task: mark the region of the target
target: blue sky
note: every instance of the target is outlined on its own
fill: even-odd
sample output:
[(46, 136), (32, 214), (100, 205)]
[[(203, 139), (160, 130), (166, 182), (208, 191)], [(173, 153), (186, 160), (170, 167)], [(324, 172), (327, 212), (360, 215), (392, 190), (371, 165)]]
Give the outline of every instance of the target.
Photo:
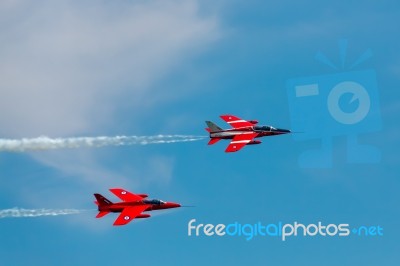
[[(398, 27), (399, 5), (394, 1), (354, 3), (345, 0), (328, 4), (317, 1), (289, 2), (239, 1), (123, 1), (116, 3), (105, 1), (5, 1), (0, 4), (0, 124), (1, 138), (36, 137), (42, 135), (53, 137), (176, 134), (206, 135), (204, 121), (209, 119), (227, 128), (218, 115), (228, 113), (284, 128), (292, 127), (286, 84), (289, 79), (325, 76), (350, 71), (346, 69), (334, 70), (313, 59), (319, 50), (339, 64), (338, 40), (348, 39), (347, 61), (352, 63), (368, 48), (374, 56), (358, 67), (357, 72), (372, 68), (376, 73), (382, 129), (359, 136), (359, 142), (377, 147), (382, 156), (379, 163), (350, 164), (346, 159), (346, 135), (333, 138), (333, 165), (328, 168), (303, 168), (298, 162), (301, 152), (320, 146), (320, 140), (297, 141), (290, 136), (264, 138), (262, 145), (246, 147), (236, 154), (224, 154), (227, 141), (208, 147), (205, 141), (159, 145), (112, 147), (20, 153), (0, 153), (0, 208), (63, 208), (94, 209), (93, 193), (98, 192), (115, 201), (108, 188), (121, 186), (131, 191), (196, 207), (170, 210), (119, 228), (111, 227), (115, 214), (95, 220), (96, 210), (78, 215), (50, 217), (0, 219), (0, 265), (93, 265), (127, 264), (166, 265), (241, 265), (398, 265), (399, 178), (398, 133), (400, 58), (397, 50), (400, 45)], [(258, 238), (248, 241), (240, 237), (187, 237), (187, 223), (193, 218), (202, 223), (230, 223), (322, 222), (384, 226), (384, 237), (314, 238), (299, 237), (283, 242), (275, 238)]]

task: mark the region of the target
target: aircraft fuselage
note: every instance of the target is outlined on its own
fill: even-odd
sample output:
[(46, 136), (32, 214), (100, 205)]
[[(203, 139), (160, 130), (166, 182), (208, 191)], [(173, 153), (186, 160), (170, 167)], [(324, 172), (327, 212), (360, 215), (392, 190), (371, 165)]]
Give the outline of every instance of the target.
[(250, 127), (236, 128), (228, 129), (220, 131), (210, 133), (210, 138), (229, 139), (233, 139), (236, 135), (249, 134), (255, 133), (259, 134), (255, 137), (258, 138), (268, 136), (272, 136), (285, 134), (290, 133), (290, 130), (272, 128), (274, 127), (264, 126), (270, 128), (270, 130), (263, 130), (255, 129), (255, 127)]
[(127, 207), (141, 206), (146, 205), (151, 205), (144, 211), (149, 211), (167, 209), (180, 207), (181, 205), (177, 203), (169, 202), (163, 202), (160, 204), (150, 204), (146, 203), (143, 201), (135, 201), (131, 202), (120, 202), (111, 204), (107, 206), (98, 206), (98, 210), (101, 211), (106, 211), (115, 213), (120, 212), (122, 212), (123, 209)]

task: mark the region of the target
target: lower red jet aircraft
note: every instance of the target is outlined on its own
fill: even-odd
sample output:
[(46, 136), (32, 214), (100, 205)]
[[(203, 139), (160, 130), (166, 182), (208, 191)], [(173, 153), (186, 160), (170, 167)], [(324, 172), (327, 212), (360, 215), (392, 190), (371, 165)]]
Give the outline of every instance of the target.
[(118, 187), (113, 189), (109, 189), (112, 193), (122, 200), (123, 202), (113, 203), (102, 195), (96, 193), (94, 195), (96, 199), (95, 204), (98, 205), (98, 210), (99, 212), (96, 218), (100, 218), (106, 215), (111, 212), (116, 213), (121, 213), (115, 221), (113, 225), (116, 226), (126, 225), (135, 218), (148, 218), (151, 216), (148, 214), (142, 214), (143, 212), (173, 208), (181, 207), (181, 205), (177, 203), (170, 202), (166, 202), (156, 199), (150, 199), (152, 200), (144, 199), (149, 196), (145, 194), (134, 194)]
[(208, 145), (212, 145), (216, 143), (222, 139), (232, 139), (225, 152), (235, 152), (240, 150), (246, 145), (252, 145), (262, 143), (258, 140), (253, 140), (256, 138), (267, 136), (281, 135), (291, 133), (291, 131), (286, 129), (281, 129), (270, 126), (256, 126), (258, 123), (258, 121), (254, 120), (247, 121), (232, 115), (221, 115), (220, 117), (234, 128), (228, 129), (223, 129), (218, 126), (210, 121), (206, 121), (208, 128), (206, 128), (210, 135), (210, 140)]

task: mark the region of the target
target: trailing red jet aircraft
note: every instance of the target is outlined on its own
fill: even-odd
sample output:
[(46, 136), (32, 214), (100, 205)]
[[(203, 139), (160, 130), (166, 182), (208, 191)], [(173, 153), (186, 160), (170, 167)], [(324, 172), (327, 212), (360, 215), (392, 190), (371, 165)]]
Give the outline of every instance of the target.
[(262, 143), (258, 140), (253, 139), (266, 136), (271, 136), (284, 134), (291, 133), (291, 131), (286, 129), (281, 129), (270, 126), (256, 126), (258, 123), (258, 121), (254, 120), (247, 121), (232, 115), (221, 115), (220, 117), (234, 128), (228, 129), (223, 129), (218, 126), (210, 121), (206, 121), (208, 128), (206, 128), (210, 135), (210, 140), (208, 145), (212, 145), (216, 143), (222, 139), (232, 139), (225, 152), (235, 152), (240, 150), (246, 145), (252, 145)]
[(98, 205), (98, 209), (99, 213), (97, 214), (96, 218), (100, 218), (106, 215), (111, 212), (117, 212), (121, 213), (115, 221), (113, 225), (118, 226), (124, 225), (136, 218), (148, 218), (151, 216), (148, 214), (142, 214), (143, 212), (173, 208), (181, 207), (181, 205), (177, 203), (169, 202), (165, 202), (161, 200), (155, 199), (147, 200), (148, 195), (144, 194), (134, 194), (123, 189), (119, 188), (112, 188), (114, 189), (109, 189), (112, 193), (122, 200), (123, 202), (113, 203), (102, 195), (96, 193), (94, 195), (96, 199), (95, 204)]

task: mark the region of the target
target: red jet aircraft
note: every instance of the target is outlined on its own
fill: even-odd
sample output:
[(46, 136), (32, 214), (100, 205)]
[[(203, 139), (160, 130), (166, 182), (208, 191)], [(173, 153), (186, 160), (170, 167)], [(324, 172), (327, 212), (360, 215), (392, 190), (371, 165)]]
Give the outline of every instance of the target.
[(235, 152), (240, 150), (246, 145), (252, 145), (262, 143), (258, 140), (253, 139), (266, 136), (271, 136), (291, 133), (291, 131), (286, 129), (281, 129), (270, 126), (256, 126), (258, 123), (258, 121), (254, 120), (247, 121), (232, 115), (221, 115), (220, 117), (234, 128), (224, 130), (212, 122), (210, 121), (206, 121), (208, 128), (206, 128), (210, 135), (210, 140), (208, 145), (212, 145), (216, 143), (222, 139), (232, 139), (225, 152)]
[(106, 215), (111, 212), (116, 213), (121, 213), (115, 221), (113, 225), (115, 226), (119, 226), (127, 224), (135, 218), (148, 218), (151, 216), (148, 214), (141, 214), (144, 212), (148, 211), (165, 209), (181, 207), (181, 205), (177, 203), (169, 202), (165, 202), (157, 199), (147, 200), (148, 195), (144, 194), (134, 194), (118, 187), (113, 189), (109, 189), (112, 193), (122, 200), (123, 202), (113, 203), (109, 200), (100, 194), (94, 194), (96, 199), (95, 204), (98, 205), (98, 209), (99, 213), (97, 214), (96, 218), (100, 218)]

